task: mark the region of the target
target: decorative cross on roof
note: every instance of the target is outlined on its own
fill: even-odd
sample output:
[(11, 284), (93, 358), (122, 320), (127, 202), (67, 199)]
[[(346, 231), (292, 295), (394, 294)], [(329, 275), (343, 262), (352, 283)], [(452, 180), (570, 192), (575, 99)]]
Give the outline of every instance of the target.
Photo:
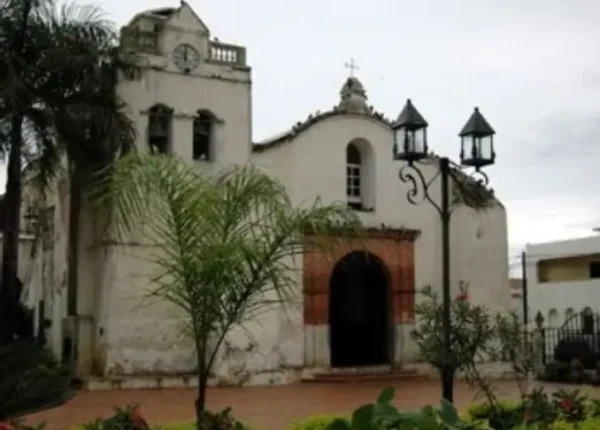
[(345, 65), (346, 68), (350, 69), (350, 76), (354, 76), (354, 71), (359, 69), (359, 67), (355, 62), (353, 57), (352, 59), (351, 57), (350, 62), (346, 62)]

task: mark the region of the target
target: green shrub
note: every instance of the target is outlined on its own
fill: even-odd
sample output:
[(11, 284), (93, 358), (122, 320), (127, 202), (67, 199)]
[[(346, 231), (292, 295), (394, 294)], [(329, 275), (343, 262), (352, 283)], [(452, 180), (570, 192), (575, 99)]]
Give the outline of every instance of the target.
[(587, 417), (586, 412), (586, 405), (588, 404), (588, 400), (587, 396), (581, 394), (579, 390), (574, 390), (570, 391), (562, 389), (554, 393), (553, 396), (555, 406), (559, 412), (559, 416), (569, 422), (578, 422), (582, 421)]
[(600, 429), (600, 418), (594, 417), (593, 418), (589, 418), (578, 424), (576, 427), (577, 430), (595, 430)]
[[(467, 415), (470, 420), (475, 421), (483, 420), (487, 420), (492, 417), (494, 410), (490, 404), (486, 402), (482, 402), (480, 403), (476, 403), (470, 406), (467, 411)], [(523, 410), (523, 406), (522, 402), (516, 401), (500, 401), (499, 404), (500, 408), (507, 413), (522, 414)]]
[(556, 402), (552, 400), (542, 388), (536, 388), (531, 393), (526, 396), (524, 404), (525, 408), (525, 414), (528, 421), (539, 423), (553, 423), (558, 420), (559, 411)]
[(600, 418), (588, 418), (582, 421), (576, 423), (563, 420), (558, 420), (551, 425), (551, 430), (596, 430), (600, 429)]
[(522, 402), (514, 401), (500, 401), (497, 405), (495, 410), (489, 403), (477, 403), (472, 405), (467, 411), (466, 417), (469, 422), (480, 425), (487, 424), (492, 428), (511, 428), (522, 422), (524, 417), (524, 406)]
[(575, 427), (575, 424), (564, 420), (559, 420), (552, 424), (551, 430), (576, 430), (580, 428), (581, 427)]
[(196, 426), (194, 422), (185, 422), (183, 423), (174, 423), (152, 427), (153, 430), (195, 430)]
[(0, 346), (0, 421), (9, 420), (50, 407), (57, 406), (67, 401), (72, 395), (68, 373), (55, 359), (50, 351), (42, 347), (34, 340), (27, 339)]
[(298, 421), (292, 425), (291, 430), (327, 430), (330, 425), (336, 420), (347, 420), (347, 417), (328, 415), (319, 415), (315, 416), (312, 416), (302, 420)]
[(147, 422), (141, 414), (137, 405), (128, 405), (123, 408), (115, 408), (113, 416), (106, 418), (99, 418), (94, 421), (87, 423), (82, 426), (82, 430), (149, 430), (149, 426)]
[(44, 430), (45, 424), (43, 423), (36, 426), (30, 426), (25, 424), (20, 420), (13, 420), (9, 422), (4, 421), (0, 422), (0, 430)]
[[(190, 421), (188, 422), (171, 423), (167, 424), (153, 425), (149, 428), (152, 430), (196, 430), (196, 425), (194, 421)], [(84, 430), (84, 426), (75, 426), (70, 430)], [(247, 430), (258, 430), (250, 426), (243, 427)], [(16, 430), (21, 430), (20, 428)]]
[(399, 411), (392, 403), (395, 393), (394, 388), (390, 387), (382, 391), (374, 403), (366, 404), (354, 410), (351, 420), (340, 418), (335, 419), (327, 426), (327, 430), (409, 430), (421, 429), (426, 430), (446, 430), (451, 429), (474, 430), (476, 426), (461, 419), (453, 405), (445, 400), (442, 400), (441, 406), (438, 410), (430, 406), (426, 406), (416, 411), (407, 412)]
[[(150, 427), (147, 422), (141, 414), (137, 405), (129, 405), (123, 408), (115, 408), (112, 416), (104, 418), (99, 418), (91, 422), (71, 428), (74, 430), (196, 430), (196, 422), (186, 422), (163, 424)], [(235, 419), (232, 414), (230, 407), (218, 412), (205, 411), (202, 426), (203, 430), (252, 430), (251, 427)]]
[(585, 406), (585, 413), (586, 417), (590, 417), (600, 418), (600, 400), (596, 399), (588, 399), (588, 400)]

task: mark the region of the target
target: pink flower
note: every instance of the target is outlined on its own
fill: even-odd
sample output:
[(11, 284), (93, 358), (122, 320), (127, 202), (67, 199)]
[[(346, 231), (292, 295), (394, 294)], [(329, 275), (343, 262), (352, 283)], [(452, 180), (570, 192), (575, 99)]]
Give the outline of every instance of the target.
[(455, 298), (455, 300), (460, 302), (464, 302), (469, 300), (469, 297), (467, 293), (465, 292), (460, 292)]
[(131, 411), (130, 415), (131, 423), (133, 424), (133, 428), (137, 430), (148, 429), (149, 427), (146, 421), (141, 414), (141, 413), (137, 407)]

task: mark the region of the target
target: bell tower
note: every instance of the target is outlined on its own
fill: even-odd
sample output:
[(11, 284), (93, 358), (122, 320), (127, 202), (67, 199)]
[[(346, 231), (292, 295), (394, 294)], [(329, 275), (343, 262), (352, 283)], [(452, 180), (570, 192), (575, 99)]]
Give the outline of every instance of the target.
[(138, 149), (158, 154), (175, 154), (203, 170), (213, 170), (233, 164), (242, 164), (248, 161), (251, 153), (251, 69), (246, 63), (246, 49), (242, 46), (224, 43), (212, 38), (208, 27), (186, 2), (182, 1), (179, 7), (153, 9), (138, 13), (121, 31), (121, 44), (139, 54), (141, 73), (136, 76), (123, 76), (119, 88), (120, 94), (131, 110), (130, 114), (137, 124), (139, 138)]

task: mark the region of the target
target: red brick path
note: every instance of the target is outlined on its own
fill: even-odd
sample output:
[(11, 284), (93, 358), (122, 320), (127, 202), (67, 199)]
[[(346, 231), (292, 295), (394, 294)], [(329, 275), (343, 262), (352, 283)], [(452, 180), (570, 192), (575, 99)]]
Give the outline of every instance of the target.
[[(302, 384), (287, 386), (268, 387), (216, 388), (208, 391), (209, 408), (216, 409), (232, 406), (235, 416), (261, 430), (287, 430), (292, 422), (310, 415), (350, 411), (365, 402), (373, 401), (380, 390), (390, 385), (382, 382), (363, 384)], [(194, 390), (182, 389), (162, 390), (93, 392), (82, 392), (67, 404), (61, 407), (30, 416), (28, 420), (32, 423), (47, 422), (49, 430), (67, 430), (73, 426), (110, 413), (114, 404), (123, 406), (129, 403), (140, 403), (143, 414), (153, 423), (168, 423), (194, 420), (193, 402), (195, 395)], [(397, 387), (396, 402), (397, 406), (404, 409), (412, 409), (428, 404), (435, 404), (439, 401), (440, 387), (438, 380), (424, 381), (398, 382), (393, 384)], [(455, 398), (458, 409), (465, 408), (472, 400), (472, 396), (465, 384), (457, 384)], [(516, 383), (509, 381), (499, 381), (497, 385), (502, 396), (514, 398), (519, 397)]]

